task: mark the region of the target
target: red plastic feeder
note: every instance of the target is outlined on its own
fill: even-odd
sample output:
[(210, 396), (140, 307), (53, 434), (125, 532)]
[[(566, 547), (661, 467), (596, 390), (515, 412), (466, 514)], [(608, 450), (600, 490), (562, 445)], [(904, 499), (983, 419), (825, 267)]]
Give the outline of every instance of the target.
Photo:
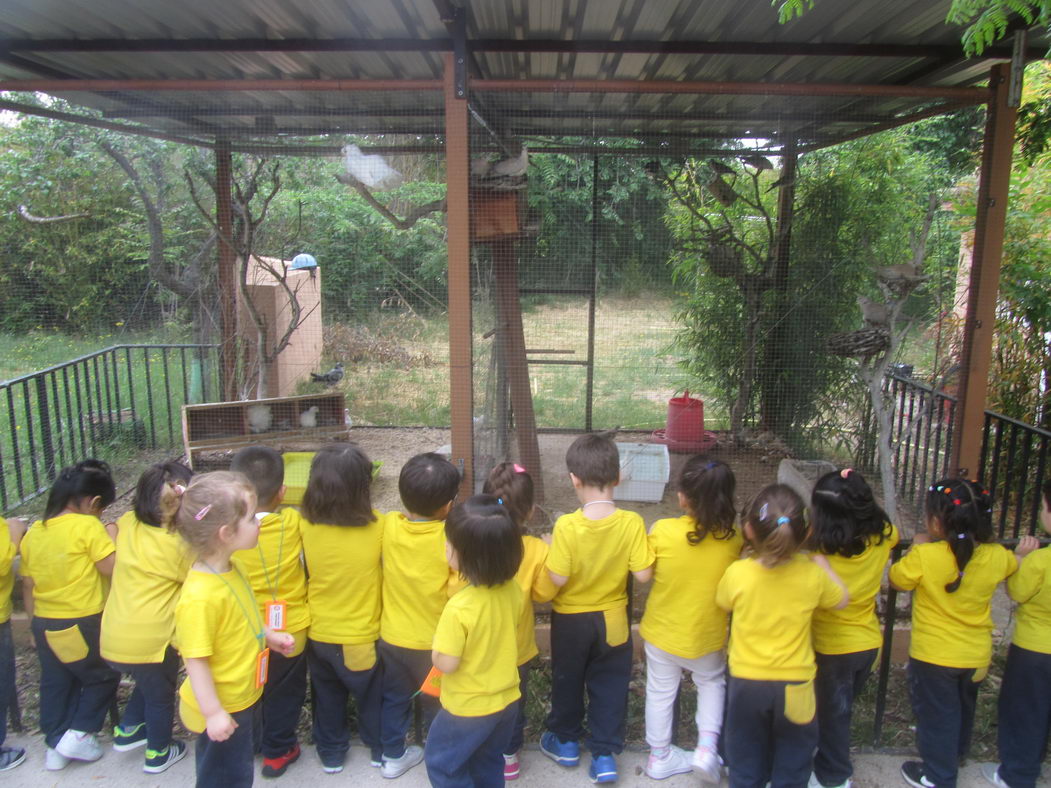
[(666, 428), (654, 431), (651, 436), (651, 442), (666, 445), (672, 452), (694, 452), (706, 450), (715, 445), (717, 441), (715, 434), (704, 430), (703, 401), (689, 396), (687, 389), (681, 397), (674, 397), (669, 400)]

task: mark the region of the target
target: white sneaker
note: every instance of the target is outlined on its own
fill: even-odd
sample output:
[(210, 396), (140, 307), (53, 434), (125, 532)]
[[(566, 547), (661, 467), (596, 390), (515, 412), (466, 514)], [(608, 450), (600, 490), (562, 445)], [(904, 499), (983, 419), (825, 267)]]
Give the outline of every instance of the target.
[(102, 757), (103, 751), (97, 741), (96, 734), (68, 729), (55, 747), (57, 752), (69, 759), (91, 762), (97, 760)]
[(689, 756), (685, 751), (678, 747), (672, 745), (663, 757), (659, 757), (651, 753), (647, 761), (644, 771), (650, 778), (658, 780), (665, 779), (674, 775), (690, 773), (692, 769)]
[(413, 767), (423, 761), (424, 753), (421, 747), (415, 745), (411, 745), (406, 748), (404, 755), (399, 758), (395, 759), (384, 758), (381, 773), (382, 777), (389, 779), (393, 779), (399, 777)]
[(1000, 764), (996, 763), (983, 763), (980, 768), (981, 775), (990, 784), (999, 788), (1009, 788), (1008, 784), (999, 776), (998, 772)]
[(45, 758), (45, 769), (52, 771), (56, 771), (64, 769), (69, 763), (70, 759), (62, 755), (56, 749), (48, 747), (46, 751)]
[(849, 778), (843, 783), (837, 786), (826, 786), (818, 780), (815, 773), (812, 773), (808, 782), (808, 788), (852, 788), (852, 780)]
[(715, 751), (706, 747), (698, 747), (695, 751), (691, 763), (692, 768), (704, 782), (718, 785), (722, 779), (722, 760)]

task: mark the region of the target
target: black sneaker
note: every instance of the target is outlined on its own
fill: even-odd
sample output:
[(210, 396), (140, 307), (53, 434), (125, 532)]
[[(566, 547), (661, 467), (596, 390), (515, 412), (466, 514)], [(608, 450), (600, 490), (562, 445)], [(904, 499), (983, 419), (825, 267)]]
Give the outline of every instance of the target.
[(155, 774), (163, 772), (187, 755), (187, 746), (184, 742), (173, 740), (166, 749), (159, 751), (147, 749), (145, 753), (146, 757), (143, 769), (145, 773)]
[(935, 784), (928, 779), (924, 773), (922, 761), (908, 761), (902, 764), (901, 771), (902, 776), (907, 783), (915, 788), (936, 788)]
[(113, 749), (118, 752), (122, 752), (129, 751), (141, 746), (145, 746), (147, 742), (147, 736), (145, 724), (144, 722), (130, 729), (125, 729), (120, 725), (113, 727)]
[(23, 748), (7, 747), (0, 747), (0, 771), (4, 771), (12, 769), (21, 764), (26, 759), (26, 752)]

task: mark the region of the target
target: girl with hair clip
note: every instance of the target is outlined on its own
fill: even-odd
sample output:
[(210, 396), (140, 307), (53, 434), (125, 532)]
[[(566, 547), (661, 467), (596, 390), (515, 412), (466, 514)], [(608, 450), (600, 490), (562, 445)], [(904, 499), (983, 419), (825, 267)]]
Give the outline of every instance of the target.
[(252, 484), (240, 473), (216, 472), (195, 476), (181, 496), (174, 488), (166, 493), (164, 506), (174, 508), (173, 526), (196, 554), (175, 609), (176, 639), (185, 662), (187, 677), (180, 689), (180, 716), (186, 728), (198, 734), (195, 750), (197, 787), (236, 788), (252, 785), (254, 775), (252, 718), (266, 680), (270, 647), (286, 655), (294, 648), (294, 639), (286, 633), (274, 633), (265, 626), (251, 587), (242, 570), (231, 558), (236, 551), (255, 547), (260, 526), (255, 516), (256, 496)]
[(916, 534), (912, 549), (890, 569), (889, 580), (900, 591), (914, 591), (911, 639), (907, 671), (911, 702), (916, 720), (917, 745), (922, 761), (906, 761), (900, 770), (906, 782), (918, 788), (955, 788), (959, 763), (969, 749), (979, 685), (987, 673), (992, 653), (990, 601), (997, 586), (1018, 568), (1014, 554), (994, 542), (990, 493), (976, 482), (947, 477), (929, 488), (925, 503), (927, 534)]
[(845, 584), (851, 601), (843, 609), (816, 609), (812, 619), (813, 639), (817, 668), (816, 689), (819, 741), (809, 788), (850, 788), (853, 770), (850, 755), (850, 729), (853, 702), (864, 686), (882, 644), (882, 636), (875, 610), (875, 600), (891, 550), (899, 541), (898, 531), (875, 500), (871, 489), (862, 475), (851, 469), (830, 472), (819, 478), (812, 493), (810, 546), (826, 557), (831, 567)]
[(372, 765), (381, 767), (381, 670), (376, 651), (381, 610), (381, 552), (383, 520), (371, 505), (372, 462), (356, 444), (330, 444), (314, 455), (299, 522), (308, 577), (307, 596), (311, 619), (308, 634), (308, 662), (314, 702), (313, 733), (318, 756), (326, 773), (342, 772), (349, 745), (347, 722), (347, 700), (353, 694), (357, 711), (357, 727), (364, 744), (370, 749)]
[(49, 494), (43, 518), (30, 526), (21, 543), (24, 600), (40, 662), (40, 724), (47, 746), (45, 766), (50, 771), (64, 768), (70, 760), (94, 761), (103, 756), (96, 735), (101, 728), (121, 676), (106, 664), (99, 651), (101, 621), (105, 600), (105, 579), (112, 574), (115, 559), (112, 535), (99, 519), (103, 510), (115, 500), (115, 488), (108, 464), (89, 458), (61, 471)]
[[(735, 526), (735, 475), (726, 464), (695, 455), (684, 464), (679, 481), (678, 501), (683, 516), (656, 521), (647, 538), (656, 556), (653, 585), (640, 626), (646, 652), (646, 738), (651, 751), (644, 772), (654, 780), (696, 770), (704, 781), (717, 784), (721, 778), (721, 764), (717, 751), (724, 713), (727, 615), (715, 602), (716, 589), (726, 569), (741, 556), (742, 539)], [(692, 756), (671, 744), (673, 708), (683, 670), (689, 671), (697, 688), (697, 747)]]
[(483, 493), (496, 497), (505, 508), (521, 534), (523, 557), (514, 579), (523, 593), (523, 603), (517, 624), (518, 666), (520, 699), (516, 703), (516, 716), (514, 730), (510, 743), (504, 752), (504, 780), (510, 781), (518, 778), (520, 771), (519, 752), (524, 741), (525, 713), (530, 665), (539, 652), (535, 635), (535, 616), (532, 602), (549, 602), (558, 591), (545, 568), (549, 545), (541, 539), (526, 533), (526, 526), (534, 512), (534, 486), (532, 478), (525, 468), (515, 463), (503, 462), (494, 467), (483, 487)]
[(144, 773), (161, 773), (186, 755), (187, 744), (172, 739), (179, 656), (172, 644), (175, 627), (175, 606), (193, 558), (185, 542), (170, 529), (175, 507), (164, 508), (163, 501), (175, 501), (192, 478), (192, 470), (175, 461), (153, 464), (141, 476), (135, 489), (133, 509), (118, 520), (117, 556), (111, 588), (102, 619), (101, 654), (115, 670), (131, 674), (136, 685), (113, 732), (114, 750), (123, 753), (145, 745)]
[(503, 785), (504, 753), (512, 736), (520, 698), (516, 627), (523, 603), (521, 589), (514, 579), (523, 555), (520, 527), (509, 517), (506, 508), (492, 495), (477, 495), (452, 508), (445, 524), (448, 564), (469, 582), (447, 602), (435, 631), (431, 662), (441, 674), (440, 709), (429, 730), (424, 757), (429, 780), (434, 788), (496, 788)]
[(761, 490), (748, 507), (743, 518), (743, 532), (752, 553), (728, 567), (717, 587), (716, 604), (732, 613), (725, 746), (729, 764), (731, 788), (760, 788), (769, 783), (775, 788), (805, 788), (810, 777), (813, 751), (818, 737), (815, 716), (815, 698), (813, 682), (816, 671), (811, 638), (811, 616), (816, 609), (843, 607), (849, 602), (846, 589), (823, 556), (798, 553), (806, 535), (803, 501), (790, 487), (776, 483)]

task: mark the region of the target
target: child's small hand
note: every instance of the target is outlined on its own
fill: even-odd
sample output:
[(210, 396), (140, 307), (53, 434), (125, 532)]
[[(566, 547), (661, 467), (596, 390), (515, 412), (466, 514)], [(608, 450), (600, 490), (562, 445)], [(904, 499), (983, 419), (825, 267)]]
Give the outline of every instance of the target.
[(295, 648), (295, 639), (291, 634), (284, 632), (278, 632), (268, 631), (266, 638), (267, 645), (272, 649), (284, 656), (291, 656)]
[(1025, 536), (1020, 539), (1014, 553), (1019, 558), (1023, 558), (1040, 547), (1039, 540), (1034, 536)]
[(238, 726), (237, 722), (224, 710), (221, 710), (206, 718), (206, 732), (208, 736), (212, 741), (219, 742), (225, 741), (231, 737)]
[(552, 532), (548, 532), (541, 535), (540, 539), (547, 544), (550, 545), (552, 544), (553, 536)]

